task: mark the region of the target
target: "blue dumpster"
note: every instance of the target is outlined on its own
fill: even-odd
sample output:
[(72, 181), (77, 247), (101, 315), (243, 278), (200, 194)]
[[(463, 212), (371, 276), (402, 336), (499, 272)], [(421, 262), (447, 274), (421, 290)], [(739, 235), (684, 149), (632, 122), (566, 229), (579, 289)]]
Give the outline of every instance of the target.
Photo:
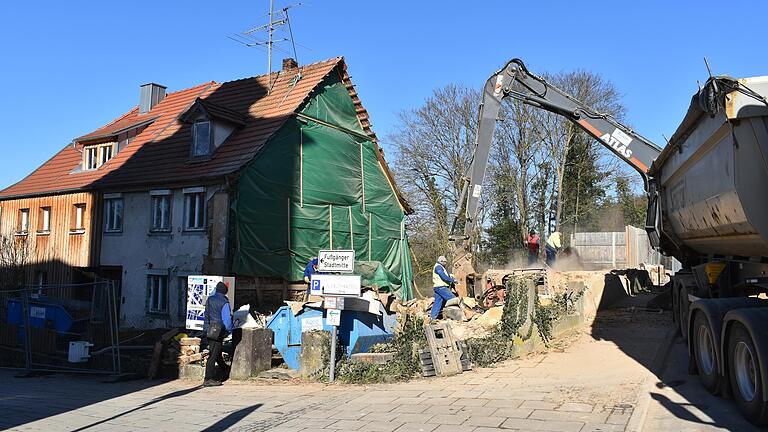
[[(75, 321), (66, 310), (63, 306), (56, 303), (41, 296), (38, 300), (30, 300), (29, 305), (29, 326), (35, 328), (44, 328), (53, 329), (60, 333), (66, 333), (71, 329)], [(23, 304), (21, 299), (10, 299), (7, 304), (7, 323), (15, 325), (24, 326)]]
[[(388, 315), (381, 306), (382, 315), (376, 315), (364, 312), (346, 310), (342, 312), (340, 325), (337, 330), (340, 345), (344, 347), (348, 356), (361, 352), (366, 352), (373, 344), (385, 342), (392, 338), (396, 319), (395, 315)], [(322, 309), (316, 309), (305, 306), (295, 317), (290, 307), (284, 306), (277, 310), (266, 326), (274, 332), (274, 344), (290, 369), (299, 369), (299, 358), (301, 351), (301, 339), (302, 327), (309, 325), (311, 321), (321, 320), (322, 330), (331, 332), (332, 328), (326, 321), (326, 311)]]

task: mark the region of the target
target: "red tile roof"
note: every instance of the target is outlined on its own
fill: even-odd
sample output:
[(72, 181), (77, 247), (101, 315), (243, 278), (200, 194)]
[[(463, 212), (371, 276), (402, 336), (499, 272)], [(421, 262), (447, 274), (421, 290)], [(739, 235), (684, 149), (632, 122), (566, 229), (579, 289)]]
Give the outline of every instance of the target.
[[(135, 187), (188, 182), (221, 177), (235, 172), (254, 157), (283, 123), (297, 111), (315, 88), (334, 70), (340, 74), (352, 97), (363, 129), (376, 141), (365, 111), (346, 72), (346, 66), (341, 56), (324, 61), (300, 67), (301, 77), (297, 82), (293, 71), (271, 73), (272, 91), (267, 93), (271, 76), (265, 75), (223, 83), (210, 82), (169, 94), (146, 114), (139, 114), (137, 107), (110, 123), (84, 136), (77, 138), (75, 142), (96, 142), (137, 126), (152, 122), (111, 160), (98, 169), (91, 171), (77, 171), (82, 159), (82, 152), (70, 144), (24, 179), (0, 192), (0, 199), (31, 195), (49, 194), (74, 190), (105, 189), (121, 187)], [(221, 107), (230, 113), (240, 113), (245, 119), (245, 126), (235, 133), (208, 159), (202, 161), (190, 160), (191, 128), (178, 120), (199, 97), (207, 109)], [(380, 150), (379, 158), (393, 185), (393, 181)], [(405, 209), (410, 208), (396, 190)]]
[(98, 140), (104, 138), (116, 136), (123, 131), (148, 123), (152, 122), (157, 116), (149, 113), (141, 114), (138, 113), (138, 106), (119, 118), (104, 126), (88, 134), (75, 139), (74, 141), (81, 143)]

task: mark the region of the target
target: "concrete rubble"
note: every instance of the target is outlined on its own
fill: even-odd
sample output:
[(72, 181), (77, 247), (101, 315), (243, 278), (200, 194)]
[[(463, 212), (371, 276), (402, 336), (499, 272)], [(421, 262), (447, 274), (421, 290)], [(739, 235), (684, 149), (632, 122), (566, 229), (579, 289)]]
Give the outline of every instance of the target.
[[(530, 289), (535, 291), (541, 304), (545, 306), (561, 296), (578, 296), (583, 298), (579, 312), (585, 322), (595, 315), (599, 303), (610, 293), (603, 294), (604, 289), (615, 291), (622, 295), (631, 294), (638, 277), (636, 271), (560, 271), (537, 269), (518, 269), (514, 270), (491, 270), (486, 272), (481, 280), (487, 280), (485, 296), (457, 298), (447, 303), (443, 310), (443, 322), (449, 326), (453, 337), (458, 341), (487, 336), (496, 329), (501, 322), (504, 308), (504, 285), (511, 277), (527, 279)], [(286, 369), (270, 369), (277, 344), (277, 332), (273, 343), (268, 343), (266, 335), (273, 332), (267, 328), (277, 313), (269, 316), (254, 314), (246, 304), (234, 313), (235, 326), (248, 332), (248, 348), (240, 347), (240, 353), (235, 353), (234, 360), (241, 359), (237, 368), (233, 363), (233, 371), (243, 369), (231, 378), (246, 379), (253, 377), (279, 379), (310, 378), (319, 374), (327, 366), (318, 359), (324, 358), (321, 346), (328, 338), (328, 331), (304, 333), (302, 328), (300, 363), (297, 372)], [(415, 299), (403, 302), (392, 295), (368, 290), (361, 298), (371, 307), (363, 306), (359, 311), (372, 313), (381, 317), (396, 317), (408, 314), (423, 319), (427, 324), (435, 298)], [(200, 348), (200, 339), (177, 335), (166, 342), (163, 347), (163, 364), (177, 364), (180, 368), (197, 364), (204, 365), (208, 353)], [(305, 302), (286, 302), (288, 313), (301, 320), (307, 310), (322, 311), (326, 306), (323, 297), (314, 297)], [(350, 355), (350, 361), (382, 365), (393, 360), (394, 353), (368, 353), (367, 349)], [(530, 290), (529, 309), (533, 307), (533, 297)], [(259, 353), (259, 359), (253, 360), (253, 353)]]

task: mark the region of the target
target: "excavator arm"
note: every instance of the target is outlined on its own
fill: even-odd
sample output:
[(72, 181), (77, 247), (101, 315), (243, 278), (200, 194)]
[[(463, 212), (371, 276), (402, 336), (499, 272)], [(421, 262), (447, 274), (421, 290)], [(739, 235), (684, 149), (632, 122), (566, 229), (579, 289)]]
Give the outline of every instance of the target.
[[(450, 237), (452, 241), (462, 241), (463, 247), (460, 256), (454, 256), (454, 272), (458, 276), (469, 272), (471, 260), (469, 240), (475, 226), (475, 220), (496, 124), (503, 99), (510, 97), (526, 104), (564, 116), (634, 168), (642, 176), (649, 199), (649, 204), (653, 204), (652, 197), (656, 191), (648, 172), (654, 160), (660, 153), (660, 148), (611, 116), (593, 110), (563, 91), (530, 72), (521, 60), (513, 59), (488, 79), (483, 89), (475, 151), (468, 174), (465, 178), (460, 198), (464, 218), (463, 235), (457, 235), (458, 222), (462, 214), (457, 214), (452, 224)], [(655, 232), (656, 218), (651, 218), (650, 212), (646, 228), (654, 241), (659, 236)]]

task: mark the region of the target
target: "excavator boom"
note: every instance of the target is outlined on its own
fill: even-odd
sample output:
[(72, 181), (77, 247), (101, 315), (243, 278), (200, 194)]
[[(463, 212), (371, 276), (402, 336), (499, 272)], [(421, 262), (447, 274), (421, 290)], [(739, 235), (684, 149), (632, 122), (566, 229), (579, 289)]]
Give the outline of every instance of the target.
[[(455, 216), (451, 229), (451, 241), (461, 241), (463, 251), (454, 257), (454, 273), (461, 278), (471, 267), (471, 258), (469, 240), (475, 226), (475, 220), (496, 124), (503, 99), (510, 97), (526, 104), (564, 116), (631, 166), (642, 176), (649, 199), (657, 193), (647, 171), (662, 149), (609, 115), (597, 112), (568, 94), (528, 71), (521, 59), (513, 59), (487, 80), (483, 89), (475, 151), (468, 174), (465, 178), (460, 199), (464, 209), (463, 235), (456, 235), (460, 213)], [(649, 218), (646, 228), (654, 240), (656, 218)]]

